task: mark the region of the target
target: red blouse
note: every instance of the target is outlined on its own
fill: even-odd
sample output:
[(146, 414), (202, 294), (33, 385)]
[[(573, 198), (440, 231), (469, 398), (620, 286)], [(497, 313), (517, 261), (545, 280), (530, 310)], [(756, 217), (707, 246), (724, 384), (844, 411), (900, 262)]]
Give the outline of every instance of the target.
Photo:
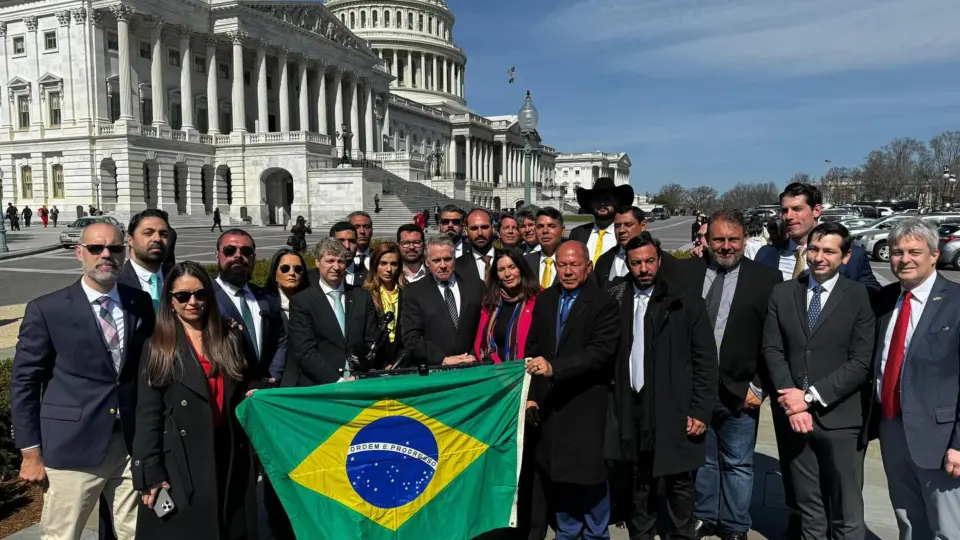
[(212, 367), (209, 361), (197, 351), (197, 356), (201, 364), (206, 375), (211, 398), (210, 402), (215, 426), (221, 426), (223, 419), (223, 378), (222, 374), (215, 377), (210, 376)]

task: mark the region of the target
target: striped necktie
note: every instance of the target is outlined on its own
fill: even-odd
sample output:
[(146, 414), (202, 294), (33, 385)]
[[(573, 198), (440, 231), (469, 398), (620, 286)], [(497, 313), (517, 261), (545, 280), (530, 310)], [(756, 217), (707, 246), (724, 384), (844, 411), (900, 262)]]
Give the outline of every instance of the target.
[(122, 357), (122, 353), (119, 333), (115, 319), (112, 315), (110, 305), (112, 300), (107, 296), (102, 296), (94, 302), (99, 305), (98, 314), (98, 321), (106, 344), (112, 358), (115, 369), (119, 372)]

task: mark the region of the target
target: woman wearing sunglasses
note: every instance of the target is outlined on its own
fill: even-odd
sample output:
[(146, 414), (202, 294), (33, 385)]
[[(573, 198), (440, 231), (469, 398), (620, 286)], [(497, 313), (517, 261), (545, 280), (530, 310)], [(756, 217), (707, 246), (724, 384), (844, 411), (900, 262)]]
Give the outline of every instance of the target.
[[(197, 538), (224, 539), (256, 538), (257, 532), (256, 478), (252, 448), (235, 415), (235, 409), (254, 386), (260, 386), (254, 372), (256, 364), (240, 332), (220, 315), (211, 280), (201, 266), (192, 262), (183, 262), (175, 265), (167, 275), (153, 335), (144, 348), (141, 365), (132, 470), (135, 488), (141, 492), (144, 506), (138, 514), (137, 539)], [(153, 508), (162, 491), (169, 495), (175, 508), (161, 519)]]
[(282, 248), (276, 252), (270, 263), (267, 281), (263, 291), (269, 294), (275, 294), (279, 296), (285, 329), (288, 327), (289, 315), (289, 302), (295, 295), (309, 286), (306, 276), (306, 263), (300, 253), (289, 248)]
[(378, 352), (374, 368), (381, 369), (395, 362), (402, 349), (398, 322), (400, 315), (399, 310), (402, 286), (406, 285), (402, 270), (400, 248), (395, 242), (383, 242), (374, 249), (371, 258), (371, 271), (367, 275), (362, 288), (370, 293), (377, 313), (378, 325), (382, 323), (385, 313), (392, 313), (395, 319), (388, 324), (386, 337)]

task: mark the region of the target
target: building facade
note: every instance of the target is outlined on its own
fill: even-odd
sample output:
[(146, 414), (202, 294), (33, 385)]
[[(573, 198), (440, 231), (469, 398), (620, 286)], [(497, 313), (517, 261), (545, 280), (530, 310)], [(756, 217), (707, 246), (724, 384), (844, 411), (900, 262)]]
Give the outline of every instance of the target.
[[(349, 211), (373, 206), (373, 198), (390, 181), (423, 183), (442, 197), (491, 208), (512, 207), (523, 202), (524, 144), (515, 116), (482, 117), (466, 107), (466, 53), (453, 42), (454, 16), (441, 0), (330, 0), (326, 3), (229, 0), (41, 0), (32, 2), (0, 2), (0, 89), (6, 99), (0, 110), (0, 169), (3, 201), (34, 208), (55, 205), (72, 217), (72, 208), (93, 205), (123, 220), (143, 208), (162, 208), (181, 221), (205, 222), (216, 206), (234, 223), (277, 224), (301, 214), (316, 225), (342, 217)], [(573, 182), (558, 182), (566, 157), (533, 135), (538, 150), (532, 154), (535, 203), (572, 195)], [(629, 161), (623, 154), (615, 167), (629, 182)], [(352, 167), (343, 166), (345, 152), (352, 158)], [(610, 169), (609, 160), (594, 161)]]

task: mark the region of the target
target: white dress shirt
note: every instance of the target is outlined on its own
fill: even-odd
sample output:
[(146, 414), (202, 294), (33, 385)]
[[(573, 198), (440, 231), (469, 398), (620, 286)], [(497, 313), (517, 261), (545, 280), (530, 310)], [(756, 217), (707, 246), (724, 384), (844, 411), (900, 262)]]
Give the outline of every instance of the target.
[[(635, 358), (633, 354), (630, 355), (630, 376), (631, 386), (635, 392), (639, 392), (641, 388), (636, 388), (643, 384), (637, 381), (643, 381), (644, 377), (636, 377), (634, 373), (641, 374), (645, 374), (645, 359), (642, 354), (640, 358)], [(645, 316), (646, 311), (653, 288), (652, 286), (645, 289), (638, 289), (635, 284), (632, 289), (634, 298), (633, 305), (634, 320), (636, 317), (638, 308), (642, 305), (641, 313)], [(631, 327), (635, 326), (635, 319)], [(638, 339), (634, 334), (633, 339)], [(646, 336), (641, 337), (645, 340)]]
[(110, 300), (110, 314), (115, 322), (122, 355), (125, 334), (124, 315), (118, 290), (116, 285), (105, 295), (89, 286), (85, 281), (81, 279), (81, 286), (85, 293), (93, 313), (99, 330), (99, 315), (100, 307), (99, 303), (94, 303), (103, 296), (108, 296)]
[[(605, 232), (599, 252), (600, 255), (617, 245), (617, 241), (614, 229), (614, 225), (612, 222), (610, 225), (603, 229)], [(595, 257), (597, 242), (601, 228), (594, 224), (588, 239), (587, 245), (591, 261), (597, 257)]]
[[(449, 287), (452, 292), (454, 297), (458, 315), (461, 313), (461, 298), (459, 292), (459, 287), (455, 275), (451, 275), (450, 279), (446, 281), (451, 285)], [(445, 290), (441, 282), (434, 277), (435, 282), (440, 292), (441, 298), (445, 298), (444, 296)]]
[[(821, 288), (820, 298), (821, 304), (821, 317), (823, 309), (826, 305), (830, 295), (839, 280), (840, 275), (839, 272), (823, 284), (819, 284)], [(809, 308), (814, 295), (813, 288), (818, 285), (816, 279), (810, 274), (806, 294), (806, 304), (808, 314)], [(813, 386), (809, 386), (809, 392), (813, 395), (815, 400), (820, 403), (823, 407), (827, 407), (828, 405)]]
[[(796, 252), (798, 245), (795, 240), (790, 239), (786, 246), (779, 250), (780, 258), (778, 268), (781, 271), (784, 282), (793, 279), (793, 272), (796, 262)], [(805, 266), (804, 274), (809, 270)]]
[(341, 305), (344, 311), (344, 316), (346, 316), (346, 305), (344, 284), (342, 283), (336, 288), (332, 287), (321, 278), (319, 282), (320, 287), (331, 308), (336, 315), (336, 308), (333, 297), (329, 294), (335, 290), (340, 292)]
[(416, 273), (411, 274), (407, 271), (405, 265), (403, 270), (407, 283), (412, 283), (418, 281), (423, 278), (428, 274), (425, 264), (421, 263), (420, 267)]
[(357, 283), (356, 268), (356, 264), (352, 262), (345, 268), (345, 280), (346, 284), (353, 286), (358, 286), (363, 284), (361, 283)]
[(539, 269), (538, 274), (538, 278), (537, 282), (542, 284), (542, 280), (546, 267), (546, 260), (549, 259), (553, 261), (551, 269), (551, 285), (556, 279), (557, 274), (556, 261), (556, 252), (551, 256), (545, 256), (541, 251), (540, 258)]
[[(254, 334), (257, 344), (257, 350), (262, 352), (263, 338), (261, 309), (256, 299), (248, 286), (244, 286), (245, 293), (245, 300), (250, 310), (254, 325)], [(241, 299), (237, 296), (238, 288), (232, 284), (224, 281), (219, 277), (215, 280), (224, 290), (239, 313), (242, 314)], [(235, 322), (239, 324), (243, 324), (243, 320)]]
[[(131, 264), (140, 282), (140, 286), (143, 291), (149, 294), (152, 292), (152, 287), (150, 283), (150, 279), (154, 274), (145, 268), (144, 268), (131, 258), (130, 260)], [(163, 277), (162, 270), (158, 270), (156, 274), (159, 281), (159, 289), (163, 289)]]
[[(910, 318), (905, 339), (904, 352), (908, 351), (915, 330), (926, 307), (938, 273), (934, 272), (925, 280), (912, 290)], [(881, 354), (880, 372), (876, 382), (876, 394), (878, 401), (881, 397), (883, 378), (896, 321), (902, 307), (905, 289), (901, 288), (901, 294), (892, 313), (885, 332)]]
[(485, 280), (487, 267), (486, 263), (484, 263), (483, 258), (485, 255), (491, 257), (490, 266), (491, 269), (495, 263), (493, 259), (494, 255), (494, 251), (492, 246), (486, 255), (475, 250), (470, 250), (475, 259), (475, 264), (477, 272), (481, 280)]
[(628, 269), (625, 257), (626, 257), (624, 247), (618, 247), (616, 256), (615, 257), (608, 277), (610, 281), (616, 278), (626, 276), (629, 270)]
[(454, 248), (454, 258), (458, 258), (462, 256), (464, 248), (464, 243), (462, 237), (456, 241)]
[(369, 269), (369, 264), (371, 256), (372, 251), (369, 247), (364, 251), (358, 251), (355, 255), (353, 261), (354, 261), (354, 265), (358, 265), (362, 262), (365, 268)]

